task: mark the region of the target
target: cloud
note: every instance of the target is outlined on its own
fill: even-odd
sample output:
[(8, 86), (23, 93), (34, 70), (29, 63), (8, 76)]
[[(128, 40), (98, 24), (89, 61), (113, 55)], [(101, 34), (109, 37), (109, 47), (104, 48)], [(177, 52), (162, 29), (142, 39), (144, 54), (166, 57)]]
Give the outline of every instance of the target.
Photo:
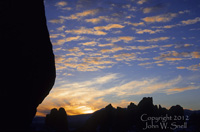
[(150, 79), (146, 79), (134, 81), (129, 82), (118, 87), (112, 88), (114, 90), (119, 91), (116, 94), (119, 96), (125, 96), (140, 95), (147, 94), (158, 93), (156, 92), (161, 93), (165, 92), (164, 90), (172, 87), (176, 85), (181, 81), (182, 77), (180, 76), (177, 77), (177, 78), (170, 80), (169, 80), (165, 82), (159, 82), (159, 79), (157, 78)]
[(67, 42), (74, 41), (85, 40), (86, 38), (87, 37), (76, 36), (74, 37), (69, 37), (57, 40), (55, 44), (54, 42), (53, 45), (62, 45)]
[(67, 37), (63, 34), (50, 34), (50, 38), (58, 38), (59, 36), (63, 37)]
[(162, 93), (171, 94), (188, 90), (197, 89), (197, 88), (190, 86), (184, 88), (180, 88), (176, 86), (183, 80), (181, 76), (176, 77), (169, 80), (161, 81), (160, 78), (147, 78), (136, 80), (132, 80), (126, 81), (122, 79), (122, 75), (114, 73), (110, 73), (94, 78), (83, 81), (69, 82), (66, 81), (61, 83), (54, 88), (42, 104), (39, 106), (38, 111), (42, 113), (55, 107), (64, 107), (69, 115), (80, 114), (94, 111), (104, 107), (109, 103), (105, 97), (112, 94), (112, 97), (121, 98), (121, 101), (115, 101), (115, 105), (121, 102), (128, 102), (124, 98), (136, 95), (140, 95), (158, 93)]
[(143, 13), (146, 13), (144, 14), (149, 13), (153, 11), (153, 8), (152, 7), (148, 7), (143, 9)]
[(74, 41), (85, 40), (86, 38), (87, 37), (76, 36), (74, 37), (68, 37), (64, 40), (67, 42)]
[(66, 56), (76, 56), (77, 57), (84, 56), (86, 54), (83, 52), (74, 52), (70, 53), (67, 53)]
[[(185, 11), (180, 11), (176, 13), (168, 13), (155, 16), (147, 17), (143, 18), (142, 20), (148, 23), (163, 22), (167, 22), (171, 21), (171, 20), (179, 15), (186, 14), (184, 13), (188, 13), (191, 11), (187, 10), (183, 10)], [(200, 18), (197, 17), (196, 20), (190, 20), (189, 21), (189, 23), (192, 21), (192, 23), (196, 21), (199, 21)], [(148, 8), (146, 8), (146, 12), (150, 11), (150, 9)], [(161, 6), (163, 5), (158, 5), (159, 8), (163, 7)], [(179, 24), (177, 25), (173, 25), (175, 26), (179, 26)], [(188, 23), (188, 22), (181, 22), (184, 23)]]
[(129, 50), (145, 50), (149, 49), (158, 48), (160, 46), (156, 45), (151, 45), (149, 46), (127, 46), (126, 49)]
[(66, 59), (64, 57), (56, 55), (55, 58), (55, 62), (58, 63), (64, 63), (62, 62)]
[(190, 90), (199, 89), (200, 87), (194, 86), (188, 86), (186, 87), (182, 87), (169, 89), (166, 90), (167, 94), (172, 94), (185, 91)]
[(140, 5), (141, 5), (147, 2), (149, 0), (140, 0), (136, 3)]
[(104, 107), (109, 103), (105, 102), (102, 97), (104, 96), (104, 90), (97, 89), (101, 86), (109, 83), (117, 79), (118, 79), (118, 74), (106, 74), (108, 75), (97, 77), (87, 81), (77, 82), (70, 82), (63, 84), (62, 84), (58, 87), (53, 89), (49, 95), (42, 104), (42, 105), (39, 106), (38, 110), (40, 113), (44, 113), (46, 111), (56, 107), (64, 107), (69, 115), (74, 115), (88, 113), (90, 110), (90, 113), (94, 112), (94, 111)]
[[(143, 13), (145, 14), (153, 12), (158, 12), (165, 6), (162, 4), (156, 4), (155, 6), (143, 8)], [(183, 12), (179, 12), (183, 14), (186, 12), (182, 11)]]
[(196, 18), (182, 21), (181, 22), (183, 25), (187, 25), (194, 24), (198, 22), (200, 22), (200, 17), (196, 17)]
[(187, 67), (183, 66), (175, 67), (178, 69), (185, 69), (193, 71), (200, 71), (200, 62), (199, 64), (193, 65)]
[(63, 26), (57, 28), (58, 31), (63, 31), (65, 27), (66, 28), (67, 27), (63, 25)]
[(95, 48), (84, 48), (85, 51), (94, 51), (98, 49)]
[(142, 19), (144, 21), (148, 23), (161, 22), (169, 22), (170, 21), (177, 16), (177, 13), (166, 13), (168, 14), (159, 15), (150, 17), (146, 17)]
[[(68, 63), (73, 62), (74, 63), (79, 61), (79, 58), (77, 57), (70, 57), (66, 59), (66, 57), (64, 62), (70, 62)], [(72, 52), (72, 51), (71, 50), (71, 52)]]
[(199, 52), (183, 52), (171, 51), (166, 52), (168, 53), (163, 53), (158, 57), (153, 58), (156, 60), (160, 60), (160, 59), (168, 61), (178, 61), (186, 59), (200, 58), (200, 56)]
[(80, 48), (78, 47), (74, 47), (70, 49), (67, 50), (71, 52), (76, 52), (80, 51)]
[(85, 34), (98, 35), (106, 35), (107, 33), (102, 31), (96, 30), (92, 28), (80, 27), (80, 29), (76, 29), (68, 30), (64, 31), (67, 33), (76, 34)]
[(93, 41), (90, 42), (80, 43), (81, 45), (88, 46), (94, 46), (98, 43), (94, 41)]
[[(185, 26), (193, 24), (197, 24), (195, 23), (200, 22), (200, 17), (197, 17), (193, 19), (184, 20), (179, 22), (179, 23), (171, 25), (159, 26), (154, 26), (151, 28), (162, 28), (169, 29), (174, 27)], [(179, 14), (181, 14), (189, 12), (190, 11), (187, 10), (183, 11), (179, 11)]]
[(191, 53), (192, 57), (193, 58), (200, 58), (200, 52), (193, 52)]
[(155, 42), (162, 41), (170, 39), (170, 37), (158, 37), (160, 38), (156, 38), (145, 40), (148, 42)]
[(69, 16), (58, 16), (62, 19), (64, 19), (71, 20), (78, 19), (78, 20), (84, 17), (88, 16), (92, 16), (98, 13), (100, 11), (97, 9), (91, 9), (93, 10), (88, 10), (78, 13), (73, 14)]
[(158, 30), (160, 29), (155, 30), (145, 29), (141, 30), (143, 29), (136, 29), (136, 33), (138, 34), (142, 34), (146, 33), (153, 34), (163, 31), (164, 30)]
[(95, 30), (109, 30), (115, 28), (122, 28), (126, 27), (119, 24), (109, 24), (105, 26), (102, 26), (94, 27)]
[(149, 62), (145, 62), (147, 63), (143, 63), (137, 64), (141, 66), (151, 65), (153, 63)]
[(64, 19), (51, 19), (53, 20), (49, 20), (48, 22), (56, 24), (63, 24), (64, 23)]
[(132, 5), (130, 4), (126, 4), (121, 6), (123, 7), (121, 8), (128, 9), (128, 11), (136, 11), (137, 9), (137, 7), (130, 6)]
[(167, 53), (163, 53), (158, 57), (153, 58), (156, 60), (160, 60), (161, 58), (161, 60), (172, 61), (179, 61), (185, 59), (183, 58), (179, 58), (184, 56), (187, 57), (188, 55), (188, 53), (182, 52), (184, 53), (179, 53), (175, 51), (168, 51)]
[(144, 22), (133, 23), (129, 22), (125, 22), (125, 24), (136, 26), (145, 26)]
[(103, 49), (99, 51), (102, 53), (114, 53), (118, 51), (124, 50), (124, 48), (120, 47), (113, 47), (115, 48), (107, 49)]
[(106, 44), (98, 44), (99, 47), (106, 47), (111, 46), (111, 47), (115, 45), (112, 43), (108, 43)]
[(82, 59), (83, 63), (85, 63), (95, 65), (109, 64), (113, 64), (115, 62), (107, 60), (103, 60), (103, 58), (99, 57), (87, 57)]
[(168, 29), (179, 26), (181, 26), (181, 24), (175, 24), (173, 25), (158, 26), (152, 26), (152, 28), (156, 28), (161, 29), (161, 28)]
[(67, 4), (67, 2), (63, 1), (59, 1), (61, 2), (58, 2), (54, 5), (60, 7), (68, 5)]
[[(92, 56), (85, 56), (89, 54), (82, 52), (81, 52), (80, 48), (76, 47), (67, 50), (71, 53), (67, 53), (66, 56), (74, 56), (73, 58), (69, 58), (64, 61), (62, 66), (66, 67), (64, 68), (70, 70), (85, 71), (97, 71), (102, 69), (111, 68), (116, 62), (113, 61), (109, 59), (108, 60), (106, 56), (96, 57), (95, 57), (90, 54)], [(81, 60), (80, 56), (84, 56), (83, 57)]]
[(85, 21), (91, 23), (96, 24), (102, 22), (100, 21), (111, 22), (117, 22), (120, 20), (117, 18), (106, 16), (100, 16), (96, 18), (85, 19)]
[(106, 39), (107, 41), (111, 41), (113, 43), (121, 41), (125, 41), (123, 42), (127, 43), (130, 41), (131, 41), (135, 39), (135, 37), (129, 36), (119, 36), (121, 37), (107, 38)]
[(101, 21), (106, 19), (98, 18), (93, 18), (91, 19), (87, 19), (84, 21), (89, 22), (95, 24), (99, 23)]
[(56, 43), (53, 43), (53, 45), (61, 45), (65, 43), (66, 41), (66, 39), (59, 39), (59, 41), (58, 39)]
[(175, 68), (179, 69), (186, 69), (186, 67), (180, 66)]
[(113, 58), (117, 61), (129, 61), (136, 60), (136, 58), (137, 58), (135, 53), (123, 53), (121, 54), (113, 55), (113, 57), (111, 58)]
[(170, 61), (178, 61), (183, 60), (183, 58), (179, 58), (171, 57), (165, 57), (167, 58), (163, 58), (163, 60)]

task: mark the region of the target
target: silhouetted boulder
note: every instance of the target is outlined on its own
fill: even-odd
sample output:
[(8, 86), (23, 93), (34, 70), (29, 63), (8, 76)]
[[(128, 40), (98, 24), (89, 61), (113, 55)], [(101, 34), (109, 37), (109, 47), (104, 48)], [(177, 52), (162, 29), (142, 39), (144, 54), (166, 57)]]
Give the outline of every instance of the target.
[(183, 106), (182, 108), (180, 105), (175, 105), (177, 106), (172, 106), (169, 110), (169, 114), (173, 116), (183, 116), (184, 114)]
[(46, 115), (45, 124), (47, 128), (47, 130), (61, 132), (68, 132), (68, 127), (67, 114), (64, 108), (59, 108), (59, 110), (58, 110), (55, 108), (53, 108), (50, 113), (51, 114), (48, 114)]
[(17, 131), (16, 130), (22, 131), (28, 129), (29, 125), (31, 124), (32, 120), (35, 115), (37, 106), (41, 103), (48, 94), (54, 84), (55, 78), (55, 68), (54, 57), (52, 49), (52, 45), (49, 38), (49, 34), (47, 29), (46, 22), (43, 0), (2, 0), (0, 3), (0, 15), (1, 19), (0, 24), (0, 38), (1, 48), (4, 52), (1, 61), (2, 67), (1, 77), (2, 75), (1, 86), (1, 114), (2, 112), (1, 118), (2, 122), (1, 123), (0, 131), (9, 130)]

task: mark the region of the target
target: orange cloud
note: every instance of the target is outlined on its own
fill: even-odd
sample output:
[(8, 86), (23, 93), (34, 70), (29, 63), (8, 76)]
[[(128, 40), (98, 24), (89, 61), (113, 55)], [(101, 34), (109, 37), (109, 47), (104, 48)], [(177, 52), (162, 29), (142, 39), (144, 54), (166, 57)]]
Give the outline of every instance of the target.
[(51, 19), (53, 20), (49, 20), (48, 22), (56, 24), (63, 24), (64, 23), (64, 19)]
[(76, 34), (86, 34), (99, 35), (106, 35), (107, 33), (102, 31), (96, 30), (92, 28), (88, 28), (82, 27), (80, 29), (76, 29), (68, 30), (64, 31), (67, 33)]
[(107, 43), (109, 44), (98, 44), (99, 47), (104, 47), (111, 46), (111, 47), (115, 45), (111, 43)]
[(200, 87), (191, 86), (187, 86), (187, 87), (178, 88), (168, 89), (165, 91), (169, 94), (175, 93), (179, 92), (182, 92), (188, 90), (190, 90), (199, 89)]
[(61, 2), (58, 2), (54, 5), (56, 6), (62, 7), (60, 6), (66, 6), (67, 4), (68, 3), (64, 1), (60, 1)]
[(107, 49), (103, 49), (99, 52), (104, 53), (114, 53), (121, 50), (124, 50), (124, 48), (120, 47), (113, 47), (115, 48)]
[(171, 57), (167, 57), (165, 58), (164, 59), (164, 60), (169, 61), (179, 61), (184, 59), (182, 58), (177, 58)]
[(149, 49), (158, 48), (160, 46), (156, 45), (151, 45), (149, 46), (127, 46), (126, 49), (129, 50), (131, 49), (136, 50), (145, 50)]
[(141, 30), (143, 29), (136, 29), (136, 33), (138, 34), (142, 34), (146, 33), (153, 34), (163, 31), (164, 30), (158, 30), (160, 29), (155, 30), (145, 29)]
[(191, 54), (193, 58), (200, 58), (200, 52), (192, 52)]
[(136, 60), (136, 54), (134, 53), (123, 53), (121, 54), (113, 55), (113, 58), (117, 60), (118, 61), (127, 61)]
[(113, 43), (121, 41), (125, 41), (123, 42), (127, 43), (130, 41), (131, 41), (135, 39), (135, 37), (129, 36), (121, 36), (121, 37), (107, 38), (106, 39), (107, 41), (111, 41)]
[(199, 64), (193, 65), (186, 67), (181, 66), (179, 67), (175, 67), (178, 69), (185, 69), (195, 71), (199, 71), (200, 69), (200, 62)]
[[(139, 80), (130, 81), (125, 83), (120, 82), (114, 86), (110, 88), (106, 89), (101, 89), (101, 86), (108, 83), (115, 81), (116, 81), (116, 83), (120, 76), (119, 74), (109, 74), (102, 76), (98, 77), (88, 80), (80, 82), (69, 82), (61, 83), (58, 87), (54, 88), (38, 109), (38, 114), (43, 115), (49, 110), (53, 108), (64, 107), (69, 115), (75, 115), (80, 114), (89, 113), (104, 107), (109, 103), (104, 100), (104, 96), (108, 95), (112, 95), (118, 97), (125, 97), (129, 96), (136, 95), (150, 94), (158, 92), (166, 92), (167, 94), (167, 89), (172, 87), (177, 84), (182, 80), (181, 76), (178, 77), (168, 81), (162, 82), (159, 79), (155, 78), (151, 78)], [(117, 104), (121, 102), (127, 103), (127, 100), (123, 100), (119, 102), (114, 102)]]
[(160, 38), (155, 38), (147, 40), (145, 41), (150, 42), (155, 42), (162, 41), (170, 39), (170, 37), (158, 37)]
[(141, 5), (148, 1), (149, 0), (140, 0), (136, 3), (140, 5)]
[(183, 25), (187, 25), (194, 24), (198, 22), (200, 22), (200, 17), (196, 17), (196, 18), (182, 21), (181, 22)]
[(96, 14), (100, 11), (98, 9), (94, 9), (92, 10), (87, 10), (79, 13), (73, 14), (69, 16), (60, 16), (60, 18), (70, 20), (71, 19), (72, 20), (77, 19), (81, 19), (82, 17), (91, 16)]
[(125, 24), (136, 26), (145, 26), (144, 22), (134, 23), (129, 22), (125, 22)]
[(94, 27), (95, 30), (109, 30), (113, 28), (123, 28), (125, 27), (119, 24), (107, 24), (109, 25), (105, 26)]
[(157, 15), (159, 16), (146, 17), (142, 19), (144, 21), (148, 23), (161, 22), (167, 22), (172, 20), (173, 18), (177, 16), (177, 13), (167, 13), (169, 14)]
[(186, 67), (181, 66), (179, 67), (175, 67), (178, 69), (186, 69)]
[(106, 16), (100, 16), (96, 18), (86, 19), (85, 20), (86, 22), (90, 22), (91, 23), (96, 24), (102, 21), (111, 22), (116, 22), (119, 20), (116, 18), (114, 18)]
[[(164, 53), (159, 56), (160, 57), (157, 57), (153, 58), (157, 60), (161, 59), (169, 61), (179, 61), (185, 59), (200, 58), (200, 56), (199, 52), (190, 52), (192, 53), (184, 52), (179, 52), (181, 53), (174, 51), (169, 51), (166, 53)], [(185, 58), (180, 58), (180, 57), (184, 57)]]
[(94, 41), (90, 41), (92, 42), (79, 43), (85, 46), (94, 46), (98, 43)]

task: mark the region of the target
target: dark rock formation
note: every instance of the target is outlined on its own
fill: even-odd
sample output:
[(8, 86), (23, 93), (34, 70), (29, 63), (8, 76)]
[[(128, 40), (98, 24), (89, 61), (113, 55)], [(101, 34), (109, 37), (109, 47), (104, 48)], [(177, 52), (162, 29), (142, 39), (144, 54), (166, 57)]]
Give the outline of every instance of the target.
[[(182, 107), (178, 105), (174, 106), (172, 106), (168, 111), (166, 108), (162, 108), (159, 104), (159, 107), (153, 104), (153, 98), (149, 97), (148, 98), (144, 97), (136, 106), (134, 103), (130, 103), (130, 104), (127, 108), (123, 108), (117, 107), (117, 109), (113, 108), (111, 104), (110, 104), (103, 109), (97, 111), (88, 119), (83, 127), (77, 130), (77, 132), (127, 132), (132, 131), (139, 132), (143, 131), (150, 132), (169, 132), (173, 131), (170, 127), (170, 126), (165, 129), (165, 128), (158, 127), (160, 128), (149, 128), (145, 129), (147, 124), (151, 126), (153, 122), (153, 125), (159, 125), (160, 127), (160, 123), (163, 123), (162, 117), (166, 117), (164, 119), (168, 118), (167, 123), (177, 123), (175, 124), (180, 125), (184, 124), (183, 120), (174, 120), (175, 115), (176, 116), (183, 117), (184, 112)], [(155, 120), (149, 120), (153, 118), (159, 118), (161, 119), (157, 121)], [(167, 117), (172, 116), (171, 120)]]
[(36, 112), (37, 107), (44, 99), (48, 94), (54, 84), (55, 78), (55, 69), (54, 56), (52, 50), (52, 46), (49, 38), (49, 34), (47, 29), (46, 22), (43, 0), (2, 0), (0, 3), (0, 43), (2, 51), (2, 57), (1, 61), (2, 69), (1, 76), (2, 80), (0, 98), (1, 96), (1, 124), (0, 131), (6, 130), (21, 131), (26, 129), (30, 124)]
[(199, 132), (200, 130), (200, 113), (196, 113), (196, 112), (192, 114), (191, 114), (190, 118), (188, 119), (190, 119), (188, 125), (191, 129), (193, 132)]
[(58, 110), (55, 108), (51, 110), (50, 114), (48, 114), (46, 115), (45, 124), (47, 128), (47, 130), (53, 131), (64, 132), (68, 132), (68, 127), (67, 114), (64, 108), (61, 108)]

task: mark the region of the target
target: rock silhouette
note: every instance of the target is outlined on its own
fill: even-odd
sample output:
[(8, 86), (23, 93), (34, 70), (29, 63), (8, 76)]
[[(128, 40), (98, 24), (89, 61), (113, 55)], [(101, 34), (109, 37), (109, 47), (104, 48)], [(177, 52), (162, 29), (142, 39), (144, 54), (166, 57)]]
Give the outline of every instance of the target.
[[(169, 123), (176, 123), (180, 125), (186, 120), (182, 119), (184, 120), (174, 120), (174, 117), (183, 117), (184, 115), (184, 111), (182, 107), (178, 105), (174, 106), (172, 106), (168, 111), (166, 108), (162, 108), (159, 104), (159, 107), (153, 104), (153, 98), (151, 97), (146, 98), (145, 96), (136, 106), (134, 103), (130, 103), (130, 104), (127, 108), (123, 108), (117, 107), (117, 109), (116, 109), (110, 104), (103, 109), (100, 110), (95, 112), (86, 122), (84, 126), (77, 130), (77, 132), (131, 132), (129, 131), (139, 132), (143, 131), (150, 132), (170, 132), (174, 130), (169, 127), (170, 128), (161, 128), (163, 127), (155, 128), (146, 128), (146, 124), (151, 124), (152, 122), (151, 120), (147, 120), (148, 118), (165, 117), (169, 120), (166, 121)], [(155, 120), (153, 121), (154, 125), (159, 125), (157, 124), (163, 123), (163, 119), (157, 122)], [(167, 118), (171, 116), (172, 117), (171, 119)], [(143, 118), (145, 119), (140, 119)]]
[(189, 123), (188, 124), (190, 128), (191, 126), (192, 131), (196, 132), (200, 131), (200, 113), (195, 113), (197, 112), (193, 113), (190, 117)]
[(3, 55), (1, 60), (2, 70), (1, 75), (3, 80), (1, 82), (1, 91), (0, 95), (1, 99), (1, 124), (0, 131), (26, 131), (31, 123), (32, 120), (35, 115), (37, 106), (41, 103), (48, 94), (54, 84), (55, 78), (55, 68), (54, 55), (52, 49), (52, 45), (49, 38), (49, 34), (47, 28), (44, 7), (43, 0), (2, 0), (0, 3), (0, 15), (1, 19), (0, 24), (0, 42)]
[(67, 132), (69, 131), (68, 128), (67, 114), (64, 108), (59, 108), (59, 110), (58, 110), (55, 108), (51, 110), (50, 114), (48, 114), (46, 115), (45, 124), (47, 128), (47, 130), (51, 130), (49, 131), (53, 130), (59, 132)]

